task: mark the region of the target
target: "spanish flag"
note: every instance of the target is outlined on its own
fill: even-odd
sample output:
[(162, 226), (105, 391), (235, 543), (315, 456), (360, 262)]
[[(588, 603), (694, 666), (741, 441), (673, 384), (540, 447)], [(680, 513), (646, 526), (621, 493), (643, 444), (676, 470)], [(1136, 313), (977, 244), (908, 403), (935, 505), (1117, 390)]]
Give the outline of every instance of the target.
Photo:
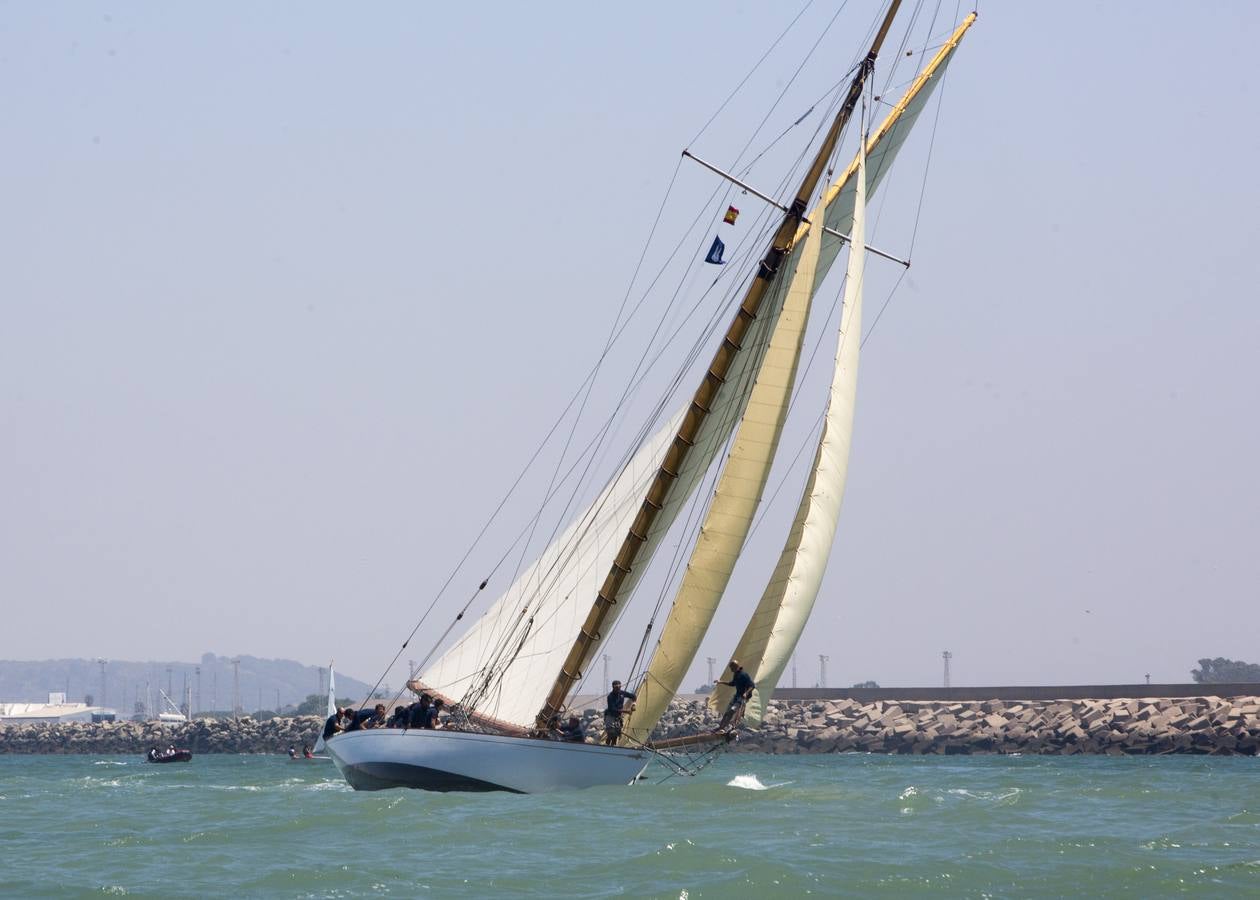
[(733, 224), (735, 223), (740, 211), (733, 206), (728, 206), (728, 209), (725, 214), (724, 219), (724, 224)]

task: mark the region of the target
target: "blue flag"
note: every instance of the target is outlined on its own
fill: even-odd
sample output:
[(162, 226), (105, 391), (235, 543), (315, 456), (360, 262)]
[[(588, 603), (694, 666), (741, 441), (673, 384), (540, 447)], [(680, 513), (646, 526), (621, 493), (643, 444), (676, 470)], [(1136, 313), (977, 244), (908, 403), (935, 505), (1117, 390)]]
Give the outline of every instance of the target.
[(714, 241), (705, 259), (705, 263), (720, 265), (724, 264), (722, 257), (726, 247), (719, 237), (715, 237)]

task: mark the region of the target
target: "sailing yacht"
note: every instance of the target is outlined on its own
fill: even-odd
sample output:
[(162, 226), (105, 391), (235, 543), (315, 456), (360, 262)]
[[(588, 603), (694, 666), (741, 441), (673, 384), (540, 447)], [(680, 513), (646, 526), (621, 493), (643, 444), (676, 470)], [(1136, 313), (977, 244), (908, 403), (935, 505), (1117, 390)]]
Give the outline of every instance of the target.
[[(611, 479), (479, 618), (437, 658), (411, 672), (410, 689), (439, 697), (455, 712), (444, 729), (369, 729), (335, 735), (326, 748), (347, 781), (357, 789), (505, 790), (524, 793), (634, 783), (653, 761), (697, 745), (719, 747), (734, 736), (731, 729), (655, 743), (651, 733), (678, 690), (719, 607), (760, 505), (793, 399), (811, 302), (842, 250), (848, 247), (835, 367), (813, 463), (779, 559), (734, 653), (757, 683), (742, 724), (756, 725), (806, 625), (829, 558), (844, 489), (857, 383), (865, 266), (869, 255), (894, 256), (866, 246), (865, 210), (976, 16), (970, 13), (935, 46), (929, 60), (873, 132), (866, 123), (875, 65), (901, 4), (893, 0), (872, 29), (872, 38), (848, 80), (835, 94), (832, 115), (790, 195), (781, 201), (685, 151), (684, 155), (770, 205), (777, 219), (766, 247), (733, 297), (733, 313), (693, 394), (674, 410), (663, 400), (653, 427), (645, 427)], [(716, 466), (699, 529), (649, 661), (634, 685), (638, 697), (613, 745), (561, 742), (553, 731), (620, 614), (631, 605), (652, 555)], [(842, 138), (851, 122), (859, 123), (855, 157), (832, 179)], [(710, 700), (719, 711), (729, 703), (730, 688), (717, 685)], [(721, 262), (722, 248), (717, 241), (706, 262)]]

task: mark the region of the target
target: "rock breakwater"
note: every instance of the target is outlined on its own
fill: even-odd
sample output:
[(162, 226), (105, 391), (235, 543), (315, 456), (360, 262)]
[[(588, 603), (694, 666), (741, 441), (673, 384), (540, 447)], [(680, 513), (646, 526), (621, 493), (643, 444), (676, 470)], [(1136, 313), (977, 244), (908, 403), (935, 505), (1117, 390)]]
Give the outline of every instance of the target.
[[(1135, 755), (1177, 753), (1224, 755), (1260, 753), (1260, 696), (1224, 698), (1207, 697), (1032, 701), (858, 701), (849, 699), (796, 702), (771, 701), (762, 728), (742, 730), (731, 751), (797, 754), (852, 752), (912, 754), (955, 754), (988, 753)], [(323, 721), (315, 716), (266, 720), (199, 720), (189, 723), (46, 723), (0, 727), (0, 753), (49, 754), (144, 754), (149, 747), (173, 744), (200, 753), (284, 753), (288, 746), (313, 745)], [(663, 719), (654, 737), (676, 737), (712, 730), (717, 720), (702, 702), (675, 701)], [(601, 716), (592, 710), (586, 713), (588, 733), (597, 738)]]
[[(800, 703), (771, 701), (761, 729), (742, 730), (733, 750), (782, 754), (853, 752), (913, 754), (955, 754), (988, 753), (1140, 755), (1173, 753), (1257, 755), (1260, 744), (1260, 697), (1204, 697), (1041, 701), (876, 701), (865, 703), (849, 699)], [(716, 720), (700, 701), (673, 706), (654, 735), (659, 738), (697, 733), (712, 727)]]
[(314, 745), (324, 720), (316, 717), (292, 717), (258, 721), (249, 718), (220, 720), (202, 719), (184, 723), (137, 722), (127, 721), (96, 723), (44, 723), (16, 725), (0, 728), (0, 753), (29, 754), (145, 754), (150, 747), (164, 748), (170, 744), (199, 753), (284, 753), (291, 744), (300, 750), (304, 743)]

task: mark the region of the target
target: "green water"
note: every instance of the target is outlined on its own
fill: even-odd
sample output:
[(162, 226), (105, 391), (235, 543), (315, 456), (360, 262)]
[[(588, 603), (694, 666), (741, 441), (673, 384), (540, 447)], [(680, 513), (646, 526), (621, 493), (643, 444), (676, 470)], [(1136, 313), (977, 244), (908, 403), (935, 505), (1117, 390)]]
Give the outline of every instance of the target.
[(126, 757), (0, 757), (0, 894), (16, 897), (100, 895), (301, 897), (524, 896), (712, 897), (819, 896), (1135, 896), (1260, 894), (1260, 759), (1192, 757), (1126, 758), (981, 757), (920, 758), (855, 755), (788, 757), (728, 755), (693, 779), (543, 796), (435, 794), (403, 790), (357, 794), (344, 785), (329, 762), (291, 762), (285, 757), (201, 756), (189, 764), (151, 765)]

